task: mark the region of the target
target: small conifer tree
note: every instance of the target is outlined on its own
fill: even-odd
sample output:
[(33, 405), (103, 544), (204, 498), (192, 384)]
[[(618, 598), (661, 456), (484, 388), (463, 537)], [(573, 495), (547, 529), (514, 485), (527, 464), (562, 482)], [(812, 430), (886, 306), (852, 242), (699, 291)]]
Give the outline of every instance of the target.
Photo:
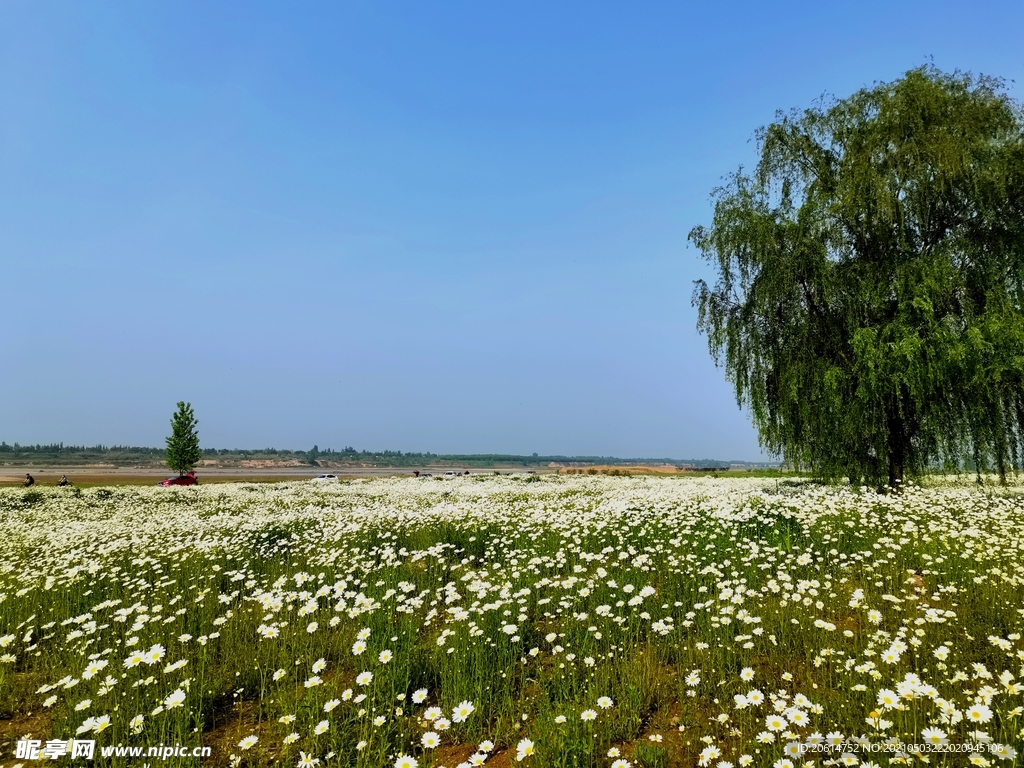
[(166, 439), (167, 448), (166, 453), (166, 462), (171, 469), (183, 475), (193, 470), (201, 458), (198, 435), (196, 429), (197, 421), (190, 403), (179, 401), (177, 405), (177, 410), (171, 419), (172, 435)]

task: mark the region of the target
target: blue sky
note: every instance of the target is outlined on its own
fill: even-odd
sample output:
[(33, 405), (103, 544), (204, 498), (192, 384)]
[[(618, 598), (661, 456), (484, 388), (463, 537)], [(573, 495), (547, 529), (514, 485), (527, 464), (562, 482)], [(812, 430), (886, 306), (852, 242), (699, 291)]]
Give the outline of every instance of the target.
[(176, 400), (193, 402), (205, 446), (378, 449), (759, 459), (757, 437), (695, 328), (691, 281), (708, 274), (685, 235), (710, 217), (709, 193), (723, 175), (755, 161), (754, 131), (780, 109), (806, 106), (825, 91), (842, 96), (927, 62), (1019, 80), (1024, 76), (1024, 4), (1016, 2), (699, 3), (54, 3), (8, 0), (0, 5), (0, 325), (0, 438), (9, 441), (162, 445)]

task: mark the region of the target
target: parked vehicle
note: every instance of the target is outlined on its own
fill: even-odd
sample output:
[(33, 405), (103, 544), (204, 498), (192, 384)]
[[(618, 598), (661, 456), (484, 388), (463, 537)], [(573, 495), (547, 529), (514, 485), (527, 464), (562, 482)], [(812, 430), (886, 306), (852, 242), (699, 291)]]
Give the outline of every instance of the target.
[(186, 486), (197, 485), (199, 481), (195, 472), (191, 472), (184, 475), (168, 478), (158, 482), (158, 485), (162, 487), (177, 486)]
[(442, 474), (442, 478), (448, 479), (452, 479), (460, 476), (461, 473), (452, 471), (447, 471)]
[(338, 476), (331, 474), (321, 474), (312, 480), (312, 482), (323, 483), (336, 483), (340, 482)]

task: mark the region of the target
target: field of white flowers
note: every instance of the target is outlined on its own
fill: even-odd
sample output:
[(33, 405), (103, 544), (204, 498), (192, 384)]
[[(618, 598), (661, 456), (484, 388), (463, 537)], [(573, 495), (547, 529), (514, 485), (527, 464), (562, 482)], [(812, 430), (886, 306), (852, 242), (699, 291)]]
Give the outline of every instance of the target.
[[(1017, 490), (912, 487), (897, 495), (767, 480), (477, 476), (450, 481), (401, 479), (356, 481), (328, 488), (304, 484), (0, 491), (0, 766), (11, 768), (17, 739), (94, 739), (98, 745), (210, 745), (214, 753), (202, 765), (378, 766), (679, 766), (800, 768), (809, 765), (1021, 765), (1024, 719), (1024, 502)], [(96, 758), (95, 765), (143, 765), (140, 759)], [(196, 765), (199, 759), (176, 758), (151, 765)], [(64, 756), (56, 764), (87, 764)]]

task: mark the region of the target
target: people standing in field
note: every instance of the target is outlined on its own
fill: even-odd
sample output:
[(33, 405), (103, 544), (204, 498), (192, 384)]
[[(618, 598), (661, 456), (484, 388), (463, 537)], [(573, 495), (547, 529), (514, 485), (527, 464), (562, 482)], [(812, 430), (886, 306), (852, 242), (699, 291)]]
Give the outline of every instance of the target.
[(62, 487), (71, 485), (71, 483), (66, 476), (67, 475), (62, 475), (57, 485)]
[(26, 473), (26, 479), (24, 482), (24, 487), (30, 487), (35, 484), (34, 478), (28, 473)]

